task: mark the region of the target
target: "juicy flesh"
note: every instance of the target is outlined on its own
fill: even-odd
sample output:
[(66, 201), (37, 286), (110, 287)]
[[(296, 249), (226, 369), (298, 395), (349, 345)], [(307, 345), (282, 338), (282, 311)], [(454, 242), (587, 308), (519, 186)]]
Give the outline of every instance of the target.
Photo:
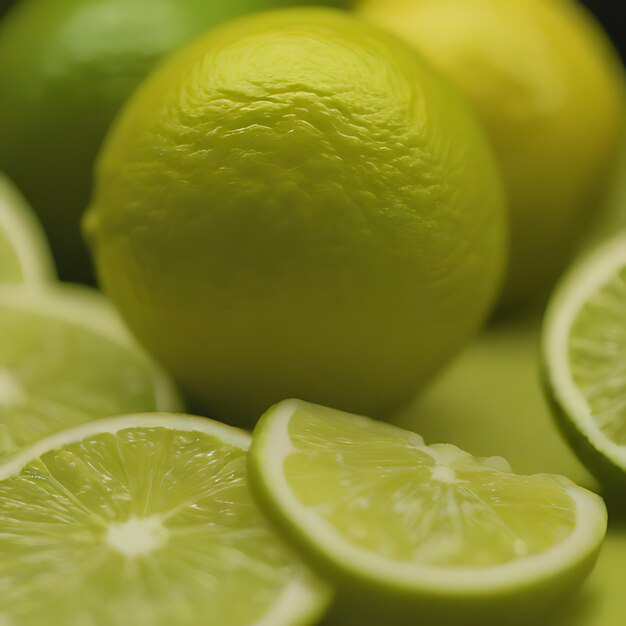
[(619, 445), (626, 446), (626, 266), (624, 266), (589, 299), (579, 313), (571, 328), (569, 340), (569, 357), (573, 380), (586, 399), (592, 416), (598, 426), (605, 436)]
[(285, 460), (285, 473), (292, 489), (302, 504), (315, 510), (353, 546), (399, 562), (450, 568), (479, 568), (499, 565), (546, 550), (567, 537), (576, 525), (573, 502), (558, 478), (546, 476), (518, 476), (511, 474), (502, 458), (477, 459), (450, 445), (425, 446), (420, 437), (387, 424), (351, 417), (329, 410), (320, 415), (299, 408), (289, 425), (290, 440), (294, 448)]
[(177, 431), (164, 428), (133, 428), (113, 434), (99, 434), (46, 453), (26, 466), (20, 473), (0, 482), (0, 621), (29, 626), (42, 623), (153, 626), (211, 624), (241, 625), (255, 623), (294, 576), (293, 565), (282, 547), (267, 529), (253, 505), (246, 486), (245, 452), (204, 433)]
[(0, 305), (0, 436), (0, 460), (41, 437), (64, 428), (102, 417), (124, 413), (143, 412), (157, 409), (153, 376), (141, 356), (101, 335), (65, 321), (48, 317), (44, 314)]

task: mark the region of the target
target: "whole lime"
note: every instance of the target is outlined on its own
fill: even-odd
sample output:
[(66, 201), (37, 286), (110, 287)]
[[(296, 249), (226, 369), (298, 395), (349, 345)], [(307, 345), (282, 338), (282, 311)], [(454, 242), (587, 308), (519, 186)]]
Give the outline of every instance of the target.
[(252, 16), (224, 26), (180, 53), (147, 80), (126, 106), (106, 142), (99, 161), (95, 193), (85, 224), (102, 282), (143, 344), (164, 363), (194, 399), (213, 414), (237, 422), (256, 419), (270, 404), (290, 395), (382, 416), (405, 401), (464, 343), (486, 316), (498, 289), (505, 262), (506, 233), (503, 195), (494, 160), (479, 127), (453, 91), (406, 44), (345, 14), (331, 9), (301, 9)]
[(105, 132), (123, 102), (160, 59), (190, 39), (223, 21), (252, 11), (297, 3), (292, 0), (20, 0), (0, 23), (0, 168), (13, 178), (38, 213), (48, 233), (62, 278), (88, 280), (91, 273), (89, 258), (79, 230), (80, 216), (89, 201), (93, 163)]
[(619, 129), (623, 115), (623, 69), (607, 37), (579, 3), (569, 0), (388, 0), (363, 0), (358, 14), (400, 36), (424, 54), (457, 85), (478, 113), (492, 141), (506, 183), (511, 217), (511, 249), (510, 264), (504, 292), (504, 305), (516, 306), (544, 294), (563, 269), (602, 203), (619, 137)]

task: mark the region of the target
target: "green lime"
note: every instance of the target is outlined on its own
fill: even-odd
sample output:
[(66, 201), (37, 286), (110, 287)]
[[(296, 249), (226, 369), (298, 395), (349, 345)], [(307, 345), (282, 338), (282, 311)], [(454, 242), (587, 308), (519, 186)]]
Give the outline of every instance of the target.
[(0, 23), (0, 138), (0, 166), (18, 185), (36, 210), (47, 232), (63, 279), (88, 280), (91, 274), (90, 263), (79, 229), (80, 216), (89, 201), (93, 163), (105, 132), (122, 104), (142, 80), (160, 60), (189, 40), (220, 23), (245, 13), (297, 3), (293, 0), (20, 0)]
[(505, 214), (498, 175), (484, 136), (460, 100), (408, 46), (346, 14), (328, 9), (305, 9), (269, 13), (241, 19), (215, 31), (171, 59), (135, 93), (112, 130), (100, 157), (95, 195), (84, 223), (103, 284), (140, 340), (205, 410), (230, 420), (254, 420), (273, 403), (291, 395), (382, 416), (404, 402), (455, 353), (484, 320), (495, 297), (505, 265)]
[(410, 42), (448, 76), (472, 104), (487, 131), (499, 161), (508, 193), (511, 223), (511, 260), (504, 292), (504, 305), (515, 306), (542, 295), (559, 275), (579, 243), (602, 200), (617, 146), (624, 107), (624, 71), (606, 35), (577, 1), (514, 0), (365, 0), (359, 8), (359, 15)]
[(0, 459), (12, 454), (33, 441), (64, 428), (99, 418), (134, 411), (175, 410), (181, 405), (170, 381), (134, 343), (107, 300), (98, 293), (86, 288), (63, 286), (45, 286), (34, 290), (19, 286), (0, 286)]
[(626, 232), (622, 232), (582, 259), (565, 277), (558, 287), (547, 311), (544, 325), (542, 350), (547, 390), (553, 402), (558, 421), (573, 447), (592, 472), (609, 487), (616, 486), (623, 491), (626, 480)]
[(6, 178), (0, 174), (0, 283), (39, 283), (51, 280), (54, 276), (54, 266), (45, 236), (31, 209), (18, 192)]
[(84, 424), (43, 439), (0, 467), (0, 624), (39, 626), (43, 624), (117, 626), (197, 626), (201, 624), (231, 626), (302, 626), (315, 623), (327, 600), (327, 592), (288, 551), (266, 525), (251, 499), (246, 482), (246, 453), (249, 435), (207, 419), (167, 414), (121, 416)]
[(256, 426), (249, 458), (250, 485), (261, 507), (307, 559), (343, 590), (386, 611), (403, 610), (426, 623), (483, 624), (537, 614), (568, 597), (592, 569), (606, 530), (607, 517), (603, 499), (560, 476), (545, 474), (526, 476), (512, 474), (506, 462), (500, 457), (476, 458), (449, 444), (426, 446), (420, 436), (385, 423), (290, 399), (272, 408)]

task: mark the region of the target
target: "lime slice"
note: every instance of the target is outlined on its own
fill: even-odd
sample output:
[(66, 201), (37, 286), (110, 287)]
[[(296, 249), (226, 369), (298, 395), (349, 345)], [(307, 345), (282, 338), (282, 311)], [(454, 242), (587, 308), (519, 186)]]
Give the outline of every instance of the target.
[(309, 560), (341, 588), (390, 611), (393, 606), (436, 622), (449, 618), (455, 623), (487, 623), (491, 618), (540, 612), (570, 594), (592, 569), (606, 530), (606, 510), (602, 499), (557, 475), (520, 476), (512, 474), (505, 460), (498, 457), (476, 458), (451, 445), (426, 446), (418, 435), (381, 422), (290, 399), (272, 408), (256, 428), (249, 463), (251, 484), (261, 506)]
[(14, 453), (24, 446), (50, 433), (97, 418), (126, 413), (159, 410), (179, 410), (180, 403), (172, 383), (136, 345), (129, 336), (109, 302), (101, 294), (89, 288), (53, 285), (30, 289), (22, 285), (2, 285), (0, 289), (0, 459)]
[(252, 501), (246, 483), (246, 453), (250, 437), (245, 433), (204, 418), (165, 414), (116, 417), (84, 424), (41, 440), (0, 467), (0, 625), (33, 626), (52, 624), (67, 626), (200, 626), (274, 626), (310, 624), (325, 605), (325, 591), (286, 549), (265, 524)]
[(626, 485), (626, 233), (622, 233), (605, 243), (576, 265), (557, 288), (545, 318), (542, 346), (546, 385), (560, 426), (583, 462), (609, 488)]
[(23, 198), (4, 176), (0, 174), (0, 283), (8, 282), (13, 283), (38, 283), (53, 279), (55, 273), (53, 260), (43, 231), (34, 214)]

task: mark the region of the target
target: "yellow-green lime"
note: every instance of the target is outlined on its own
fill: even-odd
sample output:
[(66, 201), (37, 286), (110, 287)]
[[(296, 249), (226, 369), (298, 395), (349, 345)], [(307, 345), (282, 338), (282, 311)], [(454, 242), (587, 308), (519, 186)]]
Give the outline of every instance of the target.
[(100, 293), (87, 288), (68, 286), (42, 286), (35, 290), (21, 285), (13, 286), (0, 286), (0, 459), (13, 454), (26, 445), (44, 436), (64, 428), (102, 417), (134, 411), (176, 410), (181, 406), (176, 391), (169, 379), (143, 352), (130, 337), (109, 302)]
[(609, 40), (589, 13), (576, 1), (511, 0), (366, 0), (358, 7), (359, 15), (407, 40), (455, 83), (477, 112), (491, 139), (507, 186), (511, 222), (511, 260), (504, 293), (504, 305), (515, 306), (542, 295), (558, 277), (601, 204), (617, 145), (624, 107), (624, 70)]
[(0, 173), (0, 283), (22, 283), (35, 284), (52, 280), (55, 272), (51, 254), (41, 227), (31, 209), (20, 194), (5, 176)]
[(91, 274), (90, 261), (79, 230), (80, 216), (89, 201), (93, 164), (103, 136), (121, 105), (158, 62), (183, 44), (220, 23), (246, 13), (299, 3), (295, 0), (19, 0), (0, 24), (0, 166), (18, 185), (39, 215), (47, 232), (63, 279), (88, 280)]
[(253, 503), (246, 482), (246, 454), (250, 435), (207, 419), (168, 414), (125, 416), (92, 422), (53, 435), (28, 448), (0, 468), (0, 623), (18, 626), (64, 625), (131, 626), (300, 626), (313, 625), (327, 602), (328, 592), (287, 550), (266, 524)]
[(131, 98), (111, 132), (99, 160), (96, 190), (84, 224), (103, 285), (137, 336), (205, 410), (230, 420), (254, 420), (275, 401), (294, 395), (348, 409), (382, 415), (408, 400), (460, 347), (484, 320), (496, 295), (505, 264), (506, 224), (500, 181), (486, 139), (462, 102), (408, 45), (341, 12), (328, 9), (302, 9), (263, 14), (234, 21), (194, 43), (155, 72)]
[(610, 489), (616, 488), (622, 500), (626, 481), (626, 232), (621, 232), (578, 262), (559, 284), (549, 306), (544, 323), (542, 347), (546, 387), (554, 406), (558, 422), (574, 449), (592, 472)]
[(385, 423), (290, 399), (275, 406), (261, 418), (254, 432), (249, 459), (250, 485), (262, 508), (311, 564), (364, 607), (390, 615), (397, 611), (429, 624), (502, 624), (504, 619), (527, 621), (570, 596), (594, 566), (606, 529), (607, 517), (603, 499), (560, 476), (545, 474), (528, 476), (514, 475), (502, 457), (476, 458), (449, 444), (426, 445), (420, 436)]

